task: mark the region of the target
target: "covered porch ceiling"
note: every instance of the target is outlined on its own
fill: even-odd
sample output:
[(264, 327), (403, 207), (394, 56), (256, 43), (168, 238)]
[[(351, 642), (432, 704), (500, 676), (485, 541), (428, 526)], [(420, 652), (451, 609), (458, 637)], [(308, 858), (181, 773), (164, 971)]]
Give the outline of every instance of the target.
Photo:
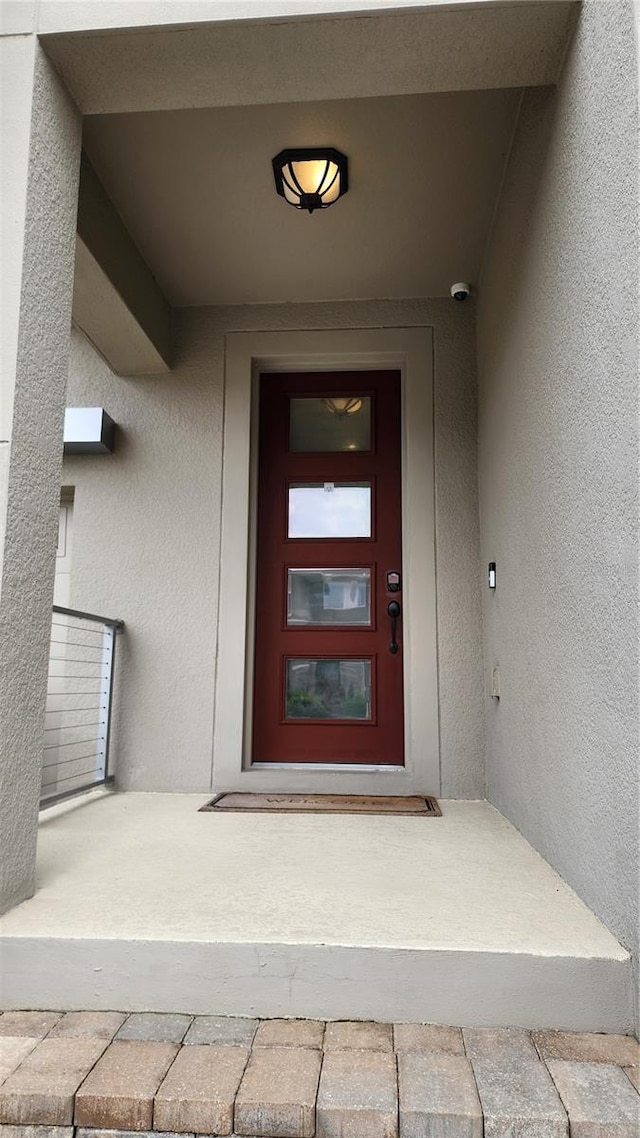
[[(82, 181), (74, 317), (119, 374), (153, 372), (171, 366), (170, 309), (179, 306), (301, 302), (447, 295), (453, 281), (478, 278), (524, 86), (553, 84), (559, 73), (577, 5), (566, 2), (478, 3), (415, 5), (272, 19), (200, 21), (204, 5), (188, 5), (194, 24), (117, 28), (44, 32), (41, 41), (85, 115), (84, 148), (99, 182), (85, 169)], [(283, 146), (336, 146), (350, 158), (350, 192), (330, 210), (310, 216), (290, 208), (275, 193), (270, 160)]]
[[(447, 295), (453, 280), (476, 280), (519, 102), (519, 92), (510, 89), (321, 102), (308, 102), (88, 117), (85, 121), (85, 147), (93, 167), (171, 306), (295, 302)], [(291, 208), (275, 192), (270, 159), (286, 146), (336, 146), (349, 158), (349, 193), (331, 208), (311, 215)]]

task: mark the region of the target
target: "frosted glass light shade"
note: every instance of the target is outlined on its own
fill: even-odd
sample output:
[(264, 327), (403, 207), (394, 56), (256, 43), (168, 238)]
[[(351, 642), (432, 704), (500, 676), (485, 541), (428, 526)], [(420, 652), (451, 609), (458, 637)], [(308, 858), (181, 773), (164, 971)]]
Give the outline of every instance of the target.
[(64, 428), (64, 454), (75, 454), (110, 453), (114, 451), (114, 441), (115, 423), (103, 408), (96, 407), (92, 408), (83, 407), (77, 408), (67, 407), (65, 411)]
[(363, 398), (357, 397), (333, 397), (324, 399), (324, 405), (336, 415), (354, 414), (361, 410), (363, 403)]
[(314, 210), (327, 208), (348, 190), (348, 166), (346, 157), (334, 148), (283, 149), (272, 161), (277, 193), (297, 209), (307, 210), (311, 214)]

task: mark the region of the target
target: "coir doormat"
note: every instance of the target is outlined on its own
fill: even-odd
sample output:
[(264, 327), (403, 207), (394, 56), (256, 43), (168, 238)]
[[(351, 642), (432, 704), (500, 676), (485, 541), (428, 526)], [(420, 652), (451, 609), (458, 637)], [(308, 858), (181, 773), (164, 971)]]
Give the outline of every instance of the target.
[(441, 817), (442, 813), (436, 798), (429, 796), (362, 796), (318, 794), (298, 794), (229, 792), (218, 795), (200, 809), (205, 812), (250, 812), (359, 814), (432, 817)]

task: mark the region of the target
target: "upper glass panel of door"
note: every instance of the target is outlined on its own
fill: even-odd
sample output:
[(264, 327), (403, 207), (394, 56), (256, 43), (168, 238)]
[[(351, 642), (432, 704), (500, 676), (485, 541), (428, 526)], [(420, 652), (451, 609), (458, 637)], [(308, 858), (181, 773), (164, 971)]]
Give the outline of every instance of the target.
[(290, 451), (295, 452), (324, 452), (369, 451), (371, 447), (371, 400), (370, 396), (350, 395), (325, 397), (293, 397), (289, 400), (290, 418)]
[(302, 483), (290, 484), (288, 490), (288, 522), (287, 537), (292, 538), (370, 538), (372, 530), (371, 519), (371, 483), (324, 482), (320, 483)]

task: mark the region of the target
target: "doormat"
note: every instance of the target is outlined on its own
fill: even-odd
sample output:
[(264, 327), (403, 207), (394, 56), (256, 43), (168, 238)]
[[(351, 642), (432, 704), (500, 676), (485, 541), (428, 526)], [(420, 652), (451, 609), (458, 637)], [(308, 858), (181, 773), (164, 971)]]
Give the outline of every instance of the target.
[(218, 795), (199, 810), (203, 812), (263, 812), (286, 813), (323, 813), (439, 817), (442, 813), (436, 798), (429, 796), (360, 796), (352, 795), (259, 793), (229, 792)]

